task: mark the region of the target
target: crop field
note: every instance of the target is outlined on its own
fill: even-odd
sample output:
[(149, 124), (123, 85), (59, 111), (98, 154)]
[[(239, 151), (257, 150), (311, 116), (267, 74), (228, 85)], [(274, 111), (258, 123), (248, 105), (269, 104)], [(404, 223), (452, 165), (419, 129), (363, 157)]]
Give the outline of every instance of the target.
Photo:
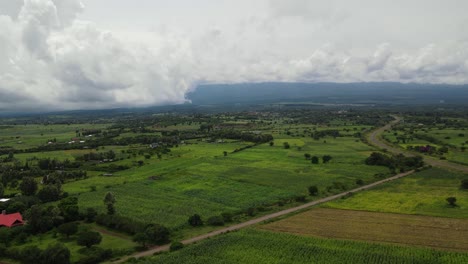
[(253, 229), (248, 229), (227, 234), (189, 246), (178, 251), (155, 256), (135, 262), (139, 264), (175, 263), (198, 264), (212, 264), (256, 263), (261, 264), (280, 263), (297, 264), (308, 263), (342, 264), (355, 263), (397, 263), (401, 264), (408, 263), (434, 264), (447, 263), (468, 263), (468, 254), (464, 253), (441, 251), (432, 249), (385, 244), (307, 237), (293, 235)]
[[(368, 183), (375, 180), (374, 174), (388, 173), (388, 168), (363, 165), (363, 161), (373, 149), (361, 142), (356, 142), (354, 138), (343, 137), (334, 139), (329, 137), (325, 143), (308, 138), (275, 138), (274, 145), (264, 144), (234, 153), (232, 151), (247, 145), (241, 142), (224, 143), (220, 144), (199, 142), (195, 144), (182, 145), (172, 150), (170, 155), (161, 160), (154, 158), (145, 161), (145, 165), (116, 173), (110, 177), (96, 177), (68, 183), (62, 188), (69, 193), (79, 195), (80, 208), (95, 207), (100, 211), (104, 210), (103, 198), (106, 192), (112, 191), (117, 198), (116, 208), (118, 212), (127, 216), (163, 224), (169, 227), (176, 228), (186, 225), (187, 218), (196, 212), (205, 218), (225, 212), (237, 212), (252, 207), (270, 204), (299, 195), (307, 195), (307, 186), (317, 185), (322, 196), (327, 194), (325, 188), (335, 182), (340, 182), (349, 187), (355, 187), (357, 177)], [(303, 157), (305, 153), (320, 156), (327, 154), (334, 158), (327, 164), (312, 164)], [(291, 149), (284, 149), (283, 144), (286, 140), (291, 145)], [(223, 156), (223, 151), (228, 152), (227, 156)], [(96, 190), (90, 192), (93, 185)]]
[(468, 251), (468, 219), (459, 219), (423, 216), (383, 213), (370, 212), (350, 210), (344, 210), (316, 208), (275, 222), (261, 226), (260, 228), (272, 231), (290, 233), (300, 235), (342, 239), (360, 240), (372, 242), (381, 242), (403, 244), (445, 249), (464, 251)]
[[(413, 214), (435, 216), (457, 218), (468, 218), (468, 191), (460, 189), (460, 180), (468, 178), (468, 176), (461, 173), (457, 173), (437, 168), (432, 168), (411, 175), (393, 182), (386, 183), (373, 189), (358, 193), (349, 198), (333, 201), (323, 205), (332, 208), (359, 210), (407, 214)], [(456, 197), (457, 201), (457, 206), (453, 207), (448, 205), (446, 199), (448, 197)]]

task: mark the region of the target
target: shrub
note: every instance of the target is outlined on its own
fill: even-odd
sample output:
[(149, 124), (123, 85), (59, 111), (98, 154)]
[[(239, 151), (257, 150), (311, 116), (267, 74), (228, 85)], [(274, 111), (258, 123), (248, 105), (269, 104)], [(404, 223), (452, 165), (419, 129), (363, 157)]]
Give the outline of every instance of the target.
[(188, 222), (190, 225), (196, 227), (194, 226), (199, 226), (203, 225), (203, 222), (200, 216), (201, 215), (195, 214), (190, 217), (189, 216)]
[(207, 220), (207, 222), (208, 224), (214, 226), (220, 226), (224, 225), (224, 220), (222, 216), (213, 216), (211, 217)]
[(170, 246), (170, 251), (175, 251), (183, 248), (184, 246), (185, 245), (180, 242), (173, 242)]

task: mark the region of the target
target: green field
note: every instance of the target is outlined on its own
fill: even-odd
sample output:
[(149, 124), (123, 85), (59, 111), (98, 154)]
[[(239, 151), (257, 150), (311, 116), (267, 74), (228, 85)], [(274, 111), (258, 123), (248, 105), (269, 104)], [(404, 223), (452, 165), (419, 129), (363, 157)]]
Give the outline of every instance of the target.
[[(466, 179), (468, 176), (461, 173), (457, 173), (437, 168), (432, 168), (411, 175), (393, 182), (383, 184), (371, 190), (357, 193), (347, 199), (343, 199), (330, 202), (324, 205), (326, 207), (343, 209), (364, 210), (369, 211), (424, 215), (459, 218), (468, 218), (468, 191), (460, 189), (460, 183), (461, 179)], [(457, 207), (452, 207), (447, 204), (446, 198), (452, 196), (457, 198)]]
[[(199, 142), (189, 145), (182, 145), (172, 150), (171, 155), (161, 160), (153, 158), (145, 161), (145, 165), (116, 173), (113, 177), (96, 177), (64, 184), (64, 190), (70, 193), (79, 195), (80, 208), (95, 207), (103, 212), (104, 208), (102, 200), (106, 192), (110, 191), (114, 193), (117, 199), (116, 208), (120, 214), (147, 221), (153, 221), (174, 228), (185, 226), (188, 216), (197, 213), (205, 218), (225, 212), (237, 212), (252, 207), (270, 204), (299, 195), (307, 195), (307, 186), (318, 185), (322, 196), (329, 194), (324, 189), (334, 182), (340, 182), (351, 188), (356, 186), (356, 179), (359, 178), (366, 182), (374, 181), (376, 173), (388, 173), (388, 168), (363, 165), (363, 161), (373, 149), (351, 137), (334, 138), (327, 138), (327, 143), (307, 138), (295, 138), (275, 139), (274, 147), (264, 144), (231, 154), (234, 149), (247, 145), (243, 143), (225, 143), (219, 144)], [(333, 160), (327, 164), (312, 164), (303, 157), (305, 153), (320, 156), (327, 154), (332, 156)], [(284, 149), (282, 145), (286, 140), (291, 145), (291, 149)], [(223, 151), (229, 152), (228, 156), (223, 157)], [(90, 191), (91, 186), (96, 186), (96, 191)], [(156, 180), (148, 179), (152, 176), (157, 176)]]
[(83, 129), (103, 129), (109, 125), (106, 124), (73, 124), (69, 125), (22, 125), (10, 126), (0, 129), (0, 146), (8, 146), (13, 147), (16, 149), (26, 149), (48, 144), (48, 140), (56, 139), (59, 142), (67, 142), (76, 136), (76, 131)]
[(258, 264), (283, 263), (287, 264), (318, 263), (341, 263), (345, 264), (352, 263), (406, 263), (410, 264), (419, 263), (424, 264), (439, 263), (468, 263), (468, 254), (440, 251), (415, 247), (409, 247), (386, 244), (373, 244), (362, 242), (348, 241), (297, 236), (293, 235), (252, 229), (248, 229), (219, 236), (213, 239), (207, 240), (195, 245), (192, 245), (178, 251), (164, 254), (137, 261), (140, 264), (172, 263), (197, 264), (215, 264), (254, 263)]

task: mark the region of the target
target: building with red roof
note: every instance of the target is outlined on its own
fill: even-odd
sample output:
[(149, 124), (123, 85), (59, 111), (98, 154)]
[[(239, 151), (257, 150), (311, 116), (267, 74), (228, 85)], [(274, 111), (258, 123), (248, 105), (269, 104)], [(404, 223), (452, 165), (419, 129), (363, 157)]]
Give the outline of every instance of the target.
[(5, 210), (4, 212), (3, 210), (2, 213), (0, 215), (0, 227), (4, 226), (7, 227), (11, 228), (11, 227), (23, 225), (24, 223), (22, 216), (20, 213), (6, 214)]

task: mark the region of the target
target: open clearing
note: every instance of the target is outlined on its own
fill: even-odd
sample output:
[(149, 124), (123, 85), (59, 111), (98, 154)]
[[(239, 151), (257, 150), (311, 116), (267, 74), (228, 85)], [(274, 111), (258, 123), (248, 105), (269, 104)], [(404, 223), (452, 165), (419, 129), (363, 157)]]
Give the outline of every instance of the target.
[(382, 213), (347, 210), (341, 210), (321, 208), (316, 208), (276, 222), (270, 223), (260, 228), (278, 232), (284, 232), (309, 236), (316, 236), (328, 238), (333, 238), (395, 243), (464, 251), (468, 251), (468, 220), (423, 216)]

